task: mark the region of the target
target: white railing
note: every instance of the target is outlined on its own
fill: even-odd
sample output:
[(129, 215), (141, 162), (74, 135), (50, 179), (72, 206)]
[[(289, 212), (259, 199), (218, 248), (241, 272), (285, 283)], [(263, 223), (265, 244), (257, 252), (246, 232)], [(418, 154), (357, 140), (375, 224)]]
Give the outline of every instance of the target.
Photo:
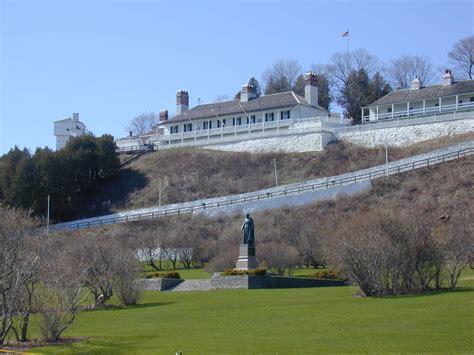
[(454, 104), (423, 108), (413, 109), (407, 110), (409, 109), (387, 113), (379, 113), (375, 115), (372, 120), (370, 115), (365, 115), (362, 119), (362, 123), (366, 123), (379, 120), (392, 120), (402, 118), (408, 118), (412, 116), (416, 116), (431, 115), (438, 113), (455, 112), (462, 112), (466, 110), (470, 110), (474, 109), (474, 102), (469, 102), (463, 103)]
[(386, 176), (402, 173), (469, 156), (474, 154), (474, 141), (463, 144), (457, 145), (458, 149), (440, 154), (426, 157), (431, 153), (422, 154), (423, 158), (418, 159), (408, 158), (392, 162), (388, 165), (383, 165), (347, 174), (315, 180), (310, 180), (302, 183), (282, 186), (274, 188), (236, 195), (181, 203), (169, 206), (163, 206), (149, 212), (129, 211), (127, 215), (105, 216), (63, 223), (51, 226), (50, 231), (72, 230), (114, 224), (191, 213), (201, 212), (207, 209), (224, 207), (226, 206), (253, 202), (275, 198), (296, 195), (303, 193), (320, 190), (367, 181)]
[[(320, 120), (325, 118), (317, 117), (312, 118), (292, 119), (271, 121), (231, 126), (224, 126), (217, 128), (170, 134), (166, 135), (158, 135), (150, 138), (149, 142), (155, 144), (160, 149), (171, 147), (193, 145), (204, 145), (212, 143), (232, 141), (258, 137), (287, 135), (291, 129), (291, 133), (301, 133), (313, 131), (321, 131)], [(308, 123), (309, 125), (303, 128), (292, 127), (299, 123)]]
[(334, 127), (329, 128), (335, 133), (339, 133), (370, 130), (374, 129), (389, 128), (401, 126), (415, 125), (429, 123), (458, 120), (465, 119), (474, 118), (474, 110), (467, 110), (465, 111), (457, 111), (446, 113), (416, 116), (406, 116), (388, 120), (369, 121), (363, 124), (346, 126)]

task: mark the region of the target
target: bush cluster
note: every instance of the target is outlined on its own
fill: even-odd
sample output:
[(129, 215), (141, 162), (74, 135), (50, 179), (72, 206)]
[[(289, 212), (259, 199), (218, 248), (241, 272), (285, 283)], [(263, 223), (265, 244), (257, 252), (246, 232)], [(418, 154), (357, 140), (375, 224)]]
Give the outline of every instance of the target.
[(339, 279), (340, 280), (345, 278), (341, 275), (341, 274), (334, 270), (330, 269), (326, 269), (315, 272), (311, 277), (313, 278), (326, 279), (335, 280)]
[(233, 276), (242, 275), (261, 276), (265, 276), (267, 271), (265, 268), (257, 268), (255, 269), (245, 270), (231, 269), (227, 269), (220, 275), (224, 276)]
[(160, 278), (177, 279), (181, 279), (179, 272), (171, 271), (169, 272), (154, 272), (147, 275), (146, 278)]

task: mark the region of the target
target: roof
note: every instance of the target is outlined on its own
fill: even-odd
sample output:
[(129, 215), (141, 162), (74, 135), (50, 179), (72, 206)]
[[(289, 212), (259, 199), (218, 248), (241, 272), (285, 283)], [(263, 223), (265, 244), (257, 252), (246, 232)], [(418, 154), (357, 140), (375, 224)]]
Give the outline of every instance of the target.
[(436, 85), (424, 87), (418, 90), (406, 89), (400, 89), (391, 92), (369, 105), (370, 106), (375, 106), (410, 102), (423, 100), (469, 93), (474, 93), (474, 80), (468, 80), (456, 82), (450, 85)]
[(85, 124), (83, 122), (79, 121), (75, 121), (70, 117), (68, 118), (63, 119), (59, 120), (53, 122), (56, 123), (69, 122), (73, 122), (81, 124), (85, 126)]
[(300, 104), (311, 107), (315, 107), (325, 111), (328, 111), (318, 106), (312, 106), (307, 103), (303, 97), (291, 91), (287, 92), (266, 95), (244, 102), (237, 100), (228, 101), (209, 104), (198, 105), (186, 111), (186, 115), (183, 113), (177, 115), (167, 121), (162, 122), (161, 124), (172, 123), (193, 120), (218, 116), (223, 116), (235, 114), (245, 115), (244, 111), (249, 114), (252, 112), (287, 107), (291, 107)]

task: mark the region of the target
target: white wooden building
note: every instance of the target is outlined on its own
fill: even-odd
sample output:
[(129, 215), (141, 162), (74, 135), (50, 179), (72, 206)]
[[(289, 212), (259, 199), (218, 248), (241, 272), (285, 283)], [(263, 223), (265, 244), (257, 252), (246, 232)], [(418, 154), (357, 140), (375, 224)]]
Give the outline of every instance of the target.
[(394, 90), (367, 107), (362, 107), (362, 122), (407, 118), (414, 116), (431, 115), (441, 113), (447, 113), (474, 109), (474, 80), (459, 81), (455, 82), (450, 70), (446, 70), (442, 78), (442, 83), (438, 85), (424, 86), (417, 78), (412, 81), (410, 88)]
[(60, 120), (54, 122), (54, 134), (56, 137), (56, 150), (62, 149), (67, 143), (71, 137), (78, 137), (86, 134), (86, 126), (83, 122), (79, 121), (79, 113), (73, 113), (72, 117)]

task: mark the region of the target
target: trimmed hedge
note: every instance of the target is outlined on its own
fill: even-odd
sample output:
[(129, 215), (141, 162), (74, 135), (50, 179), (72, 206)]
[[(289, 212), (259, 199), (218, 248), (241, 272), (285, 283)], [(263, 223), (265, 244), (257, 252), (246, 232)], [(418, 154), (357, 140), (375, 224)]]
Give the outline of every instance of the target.
[(265, 276), (267, 271), (265, 268), (257, 268), (255, 269), (245, 270), (231, 269), (227, 269), (220, 275), (224, 276), (231, 276), (242, 275), (261, 276)]
[(146, 278), (164, 278), (177, 279), (181, 279), (179, 272), (172, 271), (170, 272), (154, 272), (147, 275)]

